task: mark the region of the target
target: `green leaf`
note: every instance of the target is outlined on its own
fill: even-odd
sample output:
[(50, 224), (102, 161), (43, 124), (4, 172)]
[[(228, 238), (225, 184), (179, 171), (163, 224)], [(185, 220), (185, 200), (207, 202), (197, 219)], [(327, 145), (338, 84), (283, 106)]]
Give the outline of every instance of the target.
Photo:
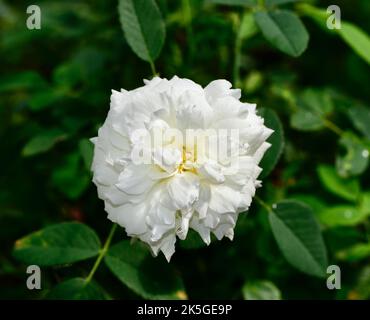
[(341, 250), (336, 253), (336, 257), (340, 260), (344, 260), (350, 262), (357, 262), (370, 257), (370, 243), (360, 243), (345, 249)]
[(370, 192), (368, 191), (366, 192), (361, 193), (360, 201), (359, 205), (359, 209), (362, 213), (366, 214), (370, 214)]
[(22, 150), (22, 155), (28, 157), (26, 156), (31, 156), (48, 151), (56, 144), (61, 141), (65, 140), (67, 136), (66, 134), (59, 130), (55, 129), (55, 130), (46, 131), (37, 135), (27, 142), (27, 143)]
[(345, 21), (341, 21), (341, 29), (330, 30), (327, 28), (326, 21), (330, 14), (324, 9), (317, 8), (309, 4), (301, 4), (298, 6), (298, 10), (303, 13), (315, 20), (324, 30), (331, 32), (336, 31), (347, 44), (362, 58), (368, 63), (370, 64), (370, 38), (368, 34), (357, 26), (351, 23)]
[(86, 139), (82, 139), (79, 143), (79, 149), (85, 165), (86, 169), (89, 170), (91, 169), (92, 160), (93, 160), (94, 149), (93, 144), (90, 140)]
[(333, 105), (332, 101), (328, 92), (315, 89), (306, 89), (303, 93), (298, 99), (297, 106), (298, 110), (291, 116), (291, 126), (296, 129), (304, 131), (313, 131), (322, 129), (325, 125), (325, 118), (333, 109)]
[(67, 222), (49, 226), (16, 241), (13, 253), (16, 258), (24, 263), (33, 264), (44, 266), (67, 264), (93, 257), (99, 253), (100, 247), (100, 240), (92, 229), (83, 224), (74, 222)]
[(368, 139), (370, 139), (370, 109), (364, 106), (354, 105), (356, 106), (352, 106), (348, 109), (348, 113), (351, 120), (356, 129), (357, 129)]
[(261, 109), (259, 113), (264, 119), (264, 122), (267, 127), (274, 130), (274, 132), (267, 141), (272, 145), (266, 152), (259, 165), (263, 170), (260, 176), (260, 179), (267, 177), (272, 171), (276, 165), (283, 151), (285, 141), (284, 140), (284, 134), (282, 125), (276, 113), (271, 109)]
[(86, 283), (85, 279), (81, 278), (73, 278), (63, 282), (59, 284), (48, 293), (47, 298), (53, 300), (106, 300), (110, 298), (104, 291), (96, 282), (92, 281)]
[(341, 27), (338, 31), (343, 40), (362, 58), (370, 65), (370, 38), (367, 33), (355, 25), (351, 23), (342, 21)]
[(306, 193), (307, 194), (295, 194), (290, 197), (301, 202), (302, 202), (310, 206), (315, 214), (325, 209), (327, 206), (322, 200), (315, 195), (311, 195)]
[(283, 52), (292, 56), (297, 57), (305, 51), (307, 47), (309, 39), (309, 35), (300, 19), (293, 12), (284, 10), (270, 12), (260, 11), (255, 13), (256, 22), (265, 37), (270, 43)]
[(61, 98), (61, 96), (55, 89), (51, 88), (45, 88), (45, 89), (32, 95), (32, 96), (29, 101), (30, 110), (37, 111), (41, 110), (51, 105), (57, 101)]
[(336, 167), (339, 175), (343, 177), (347, 177), (359, 175), (363, 173), (367, 168), (369, 161), (369, 149), (357, 136), (350, 132), (346, 132), (340, 137), (339, 144), (345, 148), (345, 155), (338, 155), (336, 159)]
[(272, 231), (280, 249), (288, 262), (299, 270), (308, 274), (320, 277), (324, 277), (326, 273), (327, 259), (326, 248), (320, 230), (319, 226), (315, 219), (311, 208), (301, 202), (293, 200), (285, 200), (273, 205), (273, 210), (269, 213), (269, 220)]
[(141, 296), (148, 299), (174, 299), (185, 298), (186, 296), (181, 278), (176, 273), (171, 264), (167, 263), (162, 257), (153, 258), (148, 249), (139, 243), (131, 244), (127, 241), (122, 241), (109, 249), (105, 258), (105, 261), (108, 267), (119, 280), (136, 293)]
[(329, 227), (341, 225), (348, 226), (356, 225), (362, 221), (367, 218), (367, 214), (365, 214), (355, 206), (343, 205), (339, 205), (333, 207), (327, 208), (322, 211), (318, 213), (319, 220), (325, 225), (329, 226)]
[(313, 19), (316, 23), (326, 30), (330, 31), (332, 31), (327, 28), (326, 22), (329, 15), (325, 9), (317, 8), (307, 3), (297, 4), (298, 11), (308, 16)]
[(254, 281), (252, 282), (248, 282), (243, 286), (242, 290), (244, 299), (247, 300), (281, 300), (281, 295), (280, 291), (272, 282), (268, 281)]
[(370, 298), (370, 266), (366, 265), (360, 272), (358, 276), (356, 277), (357, 279), (357, 283), (354, 291), (357, 297), (357, 299), (364, 300), (369, 300)]
[(14, 90), (23, 90), (44, 87), (47, 85), (46, 81), (37, 73), (33, 71), (25, 71), (9, 75), (5, 75), (0, 77), (0, 93), (9, 91)]
[(149, 62), (153, 62), (159, 55), (164, 43), (165, 37), (165, 25), (158, 7), (154, 0), (120, 0), (118, 9), (121, 23), (127, 42), (135, 53), (142, 59)]
[(62, 163), (54, 169), (51, 178), (53, 184), (58, 190), (64, 194), (70, 199), (74, 200), (81, 196), (82, 194), (90, 184), (90, 175), (88, 171), (82, 166), (81, 155), (78, 152), (67, 155)]
[(345, 179), (339, 176), (334, 168), (330, 166), (324, 165), (320, 165), (317, 169), (320, 180), (323, 185), (327, 190), (340, 197), (347, 200), (351, 201), (355, 201), (358, 199), (360, 192), (360, 187), (358, 179)]
[(253, 14), (249, 12), (246, 12), (242, 17), (239, 30), (238, 36), (240, 40), (245, 40), (251, 37), (256, 34), (258, 30), (253, 17)]
[(231, 5), (240, 6), (238, 5), (250, 7), (257, 5), (257, 0), (208, 0), (208, 2), (225, 5)]
[(68, 61), (61, 64), (54, 70), (53, 75), (53, 80), (57, 86), (64, 88), (68, 88), (72, 87), (76, 85), (81, 81), (83, 77), (81, 65), (73, 61)]
[(283, 4), (295, 2), (303, 1), (305, 0), (265, 0), (265, 5), (268, 6), (280, 5)]

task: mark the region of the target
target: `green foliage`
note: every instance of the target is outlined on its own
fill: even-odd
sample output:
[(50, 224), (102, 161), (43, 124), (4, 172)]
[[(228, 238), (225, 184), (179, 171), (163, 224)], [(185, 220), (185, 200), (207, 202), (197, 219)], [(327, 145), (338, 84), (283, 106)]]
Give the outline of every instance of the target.
[(338, 259), (350, 262), (356, 262), (370, 257), (370, 244), (368, 243), (360, 243), (352, 246), (348, 248), (338, 251), (336, 255)]
[(281, 300), (281, 294), (279, 290), (272, 282), (268, 281), (255, 281), (250, 283), (248, 282), (244, 285), (242, 289), (243, 293), (243, 296), (245, 300)]
[(363, 106), (355, 105), (348, 109), (348, 114), (353, 123), (354, 126), (368, 139), (370, 139), (370, 125), (369, 127), (370, 119), (370, 109)]
[(354, 176), (362, 174), (366, 170), (369, 161), (370, 147), (366, 146), (358, 137), (351, 132), (344, 132), (339, 141), (339, 144), (345, 148), (345, 155), (343, 156), (341, 155), (337, 156), (336, 163), (337, 170), (340, 176), (345, 177)]
[(22, 150), (22, 155), (25, 156), (30, 156), (48, 151), (49, 150), (57, 143), (62, 140), (66, 139), (66, 136), (62, 131), (55, 129), (52, 130), (43, 132), (39, 134), (34, 137), (26, 144)]
[[(87, 171), (81, 170), (81, 158), (78, 152), (67, 155), (63, 162), (56, 168), (52, 175), (52, 182), (55, 187), (68, 198), (73, 199), (80, 197), (90, 183), (90, 176)], [(86, 165), (86, 160), (84, 159)]]
[(339, 32), (340, 35), (347, 44), (360, 56), (370, 64), (370, 37), (362, 30), (355, 25), (351, 23), (346, 22), (342, 22)]
[(261, 11), (255, 13), (256, 22), (265, 37), (270, 43), (283, 52), (294, 57), (300, 56), (306, 49), (308, 44), (309, 36), (306, 29), (301, 21), (293, 12), (285, 10), (273, 11), (269, 12)]
[[(1, 299), (47, 298), (54, 299), (128, 299), (134, 298), (209, 299), (369, 299), (370, 176), (368, 161), (370, 146), (369, 36), (368, 1), (341, 1), (342, 30), (327, 29), (327, 1), (263, 0), (207, 0), (203, 1), (135, 0), (74, 1), (40, 0), (42, 12), (42, 28), (36, 31), (25, 28), (25, 7), (14, 1), (2, 1), (0, 25), (0, 130), (2, 174), (0, 178), (0, 267)], [(160, 253), (155, 258), (141, 242), (131, 243), (122, 228), (113, 229), (104, 245), (100, 244), (111, 224), (91, 182), (92, 144), (89, 139), (95, 135), (107, 115), (111, 90), (132, 89), (142, 85), (142, 79), (151, 77), (155, 72), (168, 79), (175, 75), (191, 79), (205, 87), (212, 80), (223, 78), (242, 89), (241, 101), (255, 103), (267, 126), (275, 131), (268, 140), (272, 145), (260, 163), (262, 188), (258, 188), (249, 210), (239, 214), (233, 241), (212, 241), (208, 247), (195, 231), (190, 230), (186, 240), (176, 242), (176, 252), (169, 264)], [(32, 264), (42, 265), (42, 290), (25, 290), (25, 266)], [(329, 264), (339, 265), (342, 271), (342, 290), (327, 290), (323, 277)]]
[(325, 118), (333, 109), (332, 101), (329, 94), (324, 91), (320, 91), (312, 89), (306, 89), (298, 99), (297, 104), (297, 110), (291, 117), (291, 126), (296, 129), (304, 131), (312, 131), (319, 130), (325, 127)]
[(111, 248), (104, 259), (108, 267), (116, 276), (122, 282), (139, 295), (148, 299), (177, 299), (186, 297), (182, 282), (171, 265), (164, 261), (164, 257), (159, 257), (154, 261), (148, 249), (139, 244), (130, 244), (129, 241), (122, 241)]
[(268, 6), (280, 5), (288, 3), (296, 2), (301, 1), (305, 1), (303, 0), (265, 0), (265, 5)]
[(164, 43), (165, 35), (165, 27), (159, 8), (154, 0), (119, 0), (119, 9), (120, 19), (127, 41), (135, 53), (142, 59), (149, 62), (153, 62), (159, 55)]
[(87, 139), (81, 139), (79, 143), (79, 147), (80, 153), (83, 159), (85, 166), (87, 170), (90, 170), (93, 158), (93, 146), (92, 142)]
[(46, 84), (45, 80), (37, 73), (33, 71), (26, 71), (22, 72), (16, 73), (12, 75), (4, 76), (4, 75), (0, 77), (0, 92), (5, 92), (13, 90), (19, 90), (32, 89), (45, 86)]
[(93, 282), (89, 282), (87, 283), (85, 279), (79, 278), (74, 278), (65, 281), (59, 284), (49, 292), (47, 298), (53, 300), (107, 300), (109, 297), (104, 291), (97, 283)]
[(325, 276), (328, 263), (327, 259), (326, 250), (319, 227), (314, 218), (313, 212), (309, 207), (302, 203), (294, 200), (284, 200), (273, 205), (273, 209), (268, 216), (272, 231), (281, 251), (289, 262), (295, 267), (303, 272), (313, 275), (321, 277)]
[(352, 226), (350, 225), (355, 225), (361, 222), (367, 218), (367, 214), (355, 206), (345, 205), (339, 205), (333, 207), (327, 208), (319, 213), (319, 218), (322, 223), (328, 226), (347, 225)]
[(277, 163), (283, 151), (284, 145), (284, 134), (282, 125), (278, 117), (274, 111), (270, 109), (263, 109), (258, 113), (264, 118), (266, 126), (274, 130), (274, 132), (268, 141), (271, 145), (269, 149), (265, 154), (260, 164), (260, 167), (263, 168), (263, 172), (261, 173), (260, 178), (262, 179), (268, 176), (271, 172)]
[(250, 6), (254, 6), (257, 4), (257, 0), (209, 0), (209, 2), (216, 3), (216, 4), (229, 5), (233, 5)]
[[(346, 21), (341, 21), (341, 28), (336, 31), (347, 44), (362, 58), (370, 65), (370, 58), (369, 54), (370, 46), (370, 39), (369, 35), (360, 28), (353, 24)], [(327, 13), (326, 10), (317, 8), (309, 4), (303, 4), (299, 6), (300, 11), (305, 14), (314, 19), (322, 28), (326, 28), (328, 31), (326, 24), (326, 20), (330, 13)]]
[(360, 192), (360, 188), (359, 183), (357, 179), (345, 179), (340, 177), (337, 173), (333, 167), (328, 166), (324, 165), (320, 165), (317, 170), (320, 179), (323, 185), (327, 190), (340, 197), (346, 200), (352, 201), (356, 201), (358, 199)]
[(39, 231), (33, 233), (23, 238), (16, 241), (13, 253), (15, 257), (25, 263), (45, 266), (67, 264), (93, 257), (99, 253), (100, 247), (100, 242), (98, 237), (93, 230), (83, 224), (71, 222), (73, 223), (65, 223), (49, 226)]

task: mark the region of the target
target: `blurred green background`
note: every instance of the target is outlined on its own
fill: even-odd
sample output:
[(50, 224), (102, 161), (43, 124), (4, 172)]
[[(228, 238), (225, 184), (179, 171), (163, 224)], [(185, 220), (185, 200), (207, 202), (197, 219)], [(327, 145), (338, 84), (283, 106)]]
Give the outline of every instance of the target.
[[(341, 266), (342, 290), (327, 290), (325, 280), (303, 274), (288, 264), (275, 243), (264, 210), (255, 201), (247, 214), (240, 214), (234, 240), (213, 241), (209, 247), (202, 246), (193, 234), (183, 243), (177, 242), (177, 249), (171, 263), (182, 278), (188, 298), (214, 298), (237, 299), (245, 297), (245, 285), (261, 280), (271, 282), (278, 288), (283, 299), (370, 299), (370, 178), (367, 162), (357, 156), (370, 145), (370, 79), (369, 64), (336, 35), (329, 32), (299, 10), (293, 2), (283, 6), (300, 14), (310, 36), (308, 48), (301, 56), (295, 58), (278, 51), (257, 32), (241, 43), (239, 75), (234, 72), (236, 30), (244, 11), (243, 7), (213, 4), (209, 1), (187, 1), (157, 0), (166, 26), (166, 40), (155, 67), (162, 77), (170, 78), (174, 75), (189, 78), (204, 86), (214, 79), (225, 78), (242, 88), (242, 100), (275, 110), (282, 121), (285, 134), (284, 152), (273, 172), (265, 179), (258, 195), (270, 204), (288, 197), (302, 200), (312, 207), (323, 231), (330, 263)], [(94, 229), (102, 240), (107, 236), (111, 223), (107, 220), (102, 201), (97, 198), (96, 189), (91, 180), (90, 166), (92, 149), (88, 139), (96, 135), (108, 112), (111, 89), (132, 89), (142, 85), (142, 79), (151, 77), (150, 66), (136, 56), (127, 43), (120, 24), (116, 0), (78, 1), (0, 1), (0, 169), (0, 298), (43, 298), (51, 287), (70, 277), (87, 275), (94, 261), (89, 260), (66, 266), (42, 268), (42, 290), (27, 290), (26, 285), (26, 266), (12, 257), (13, 246), (16, 240), (34, 231), (62, 221), (80, 221)], [(332, 106), (325, 115), (324, 124), (305, 130), (297, 115), (296, 103), (316, 98)], [(342, 18), (370, 33), (370, 0), (335, 0), (342, 10)], [(139, 297), (114, 277), (105, 266), (100, 266), (95, 278), (112, 298), (130, 299)], [(29, 31), (26, 26), (26, 7), (31, 4), (39, 4), (42, 14), (42, 29)], [(356, 219), (349, 221), (340, 218), (349, 210), (359, 212)], [(316, 6), (324, 9), (334, 1), (310, 1)], [(121, 228), (115, 235), (114, 242), (127, 237)], [(346, 162), (354, 166), (348, 169)]]

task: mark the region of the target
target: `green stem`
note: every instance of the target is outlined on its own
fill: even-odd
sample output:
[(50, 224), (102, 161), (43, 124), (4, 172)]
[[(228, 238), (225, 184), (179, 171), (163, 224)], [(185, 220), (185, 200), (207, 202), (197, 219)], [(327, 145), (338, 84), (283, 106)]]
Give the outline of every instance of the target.
[(157, 76), (157, 73), (154, 62), (152, 61), (149, 62), (151, 69), (151, 71), (153, 75), (153, 77)]
[(273, 211), (272, 207), (261, 199), (261, 198), (256, 195), (254, 196), (256, 197), (254, 197), (259, 204), (270, 213), (271, 212)]
[(323, 119), (324, 123), (325, 126), (329, 129), (335, 133), (339, 136), (341, 137), (343, 135), (344, 131), (341, 129), (335, 124), (329, 120), (327, 119)]
[(182, 6), (184, 21), (185, 26), (186, 26), (187, 40), (189, 47), (190, 59), (191, 61), (194, 54), (194, 44), (193, 37), (192, 18), (192, 12), (191, 5), (189, 0), (182, 0)]
[(236, 37), (234, 47), (234, 56), (233, 77), (233, 82), (235, 87), (239, 87), (240, 85), (240, 75), (241, 59), (241, 55), (242, 39), (240, 35), (240, 18), (238, 15), (238, 20), (237, 20), (235, 28), (236, 32)]
[(114, 234), (117, 227), (117, 224), (113, 224), (107, 239), (102, 249), (101, 249), (100, 253), (93, 266), (89, 274), (85, 280), (85, 284), (87, 284), (91, 281), (93, 277), (103, 258), (107, 252)]

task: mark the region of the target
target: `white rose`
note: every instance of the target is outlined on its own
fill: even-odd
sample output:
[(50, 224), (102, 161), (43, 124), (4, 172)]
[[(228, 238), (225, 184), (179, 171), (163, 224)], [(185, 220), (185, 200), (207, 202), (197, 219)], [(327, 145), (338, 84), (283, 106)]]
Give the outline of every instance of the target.
[[(109, 219), (125, 228), (127, 234), (148, 243), (155, 256), (161, 250), (169, 261), (175, 250), (176, 236), (185, 240), (189, 227), (197, 231), (205, 243), (209, 245), (211, 231), (219, 239), (226, 237), (233, 239), (234, 229), (239, 213), (249, 208), (256, 189), (261, 183), (256, 179), (262, 170), (258, 165), (264, 153), (270, 145), (266, 141), (273, 131), (265, 126), (262, 118), (256, 115), (256, 105), (240, 102), (240, 89), (231, 89), (231, 84), (225, 80), (215, 80), (204, 88), (188, 79), (181, 79), (176, 76), (169, 80), (156, 77), (150, 81), (146, 81), (144, 86), (131, 91), (112, 91), (110, 111), (104, 124), (99, 130), (98, 137), (92, 138), (95, 148), (92, 169), (99, 197), (104, 200)], [(178, 141), (170, 134), (174, 131), (181, 133), (184, 137), (189, 129), (213, 130), (217, 135), (211, 134), (206, 137), (206, 143), (201, 147), (186, 140)], [(215, 142), (222, 135), (226, 142), (221, 147), (227, 145), (228, 154), (215, 151)], [(152, 139), (156, 132), (163, 134), (163, 139), (159, 141)], [(138, 161), (144, 152), (146, 156), (145, 161)], [(230, 131), (238, 132), (238, 140)]]

